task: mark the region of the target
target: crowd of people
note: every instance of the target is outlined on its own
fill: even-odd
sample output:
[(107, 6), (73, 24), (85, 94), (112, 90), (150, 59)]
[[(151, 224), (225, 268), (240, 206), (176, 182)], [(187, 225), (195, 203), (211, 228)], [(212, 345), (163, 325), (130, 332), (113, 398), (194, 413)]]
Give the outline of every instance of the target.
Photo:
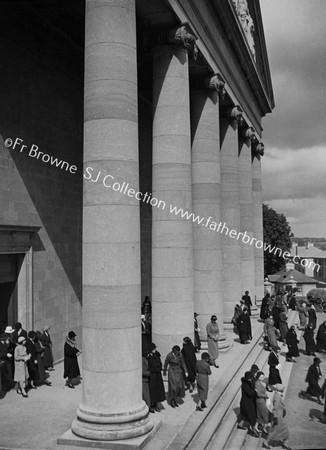
[[(41, 332), (32, 330), (28, 332), (23, 328), (21, 323), (17, 322), (13, 327), (7, 325), (0, 335), (0, 391), (7, 392), (14, 388), (24, 398), (28, 398), (30, 389), (36, 389), (42, 385), (51, 386), (52, 384), (49, 380), (50, 372), (55, 370), (53, 366), (54, 364), (52, 348), (52, 342), (50, 334), (50, 328), (47, 324)], [(64, 378), (66, 378), (66, 385), (71, 388), (74, 388), (74, 384), (77, 384), (76, 379), (80, 379), (80, 372), (77, 358), (79, 351), (76, 347), (76, 334), (71, 330), (67, 336), (64, 348)]]

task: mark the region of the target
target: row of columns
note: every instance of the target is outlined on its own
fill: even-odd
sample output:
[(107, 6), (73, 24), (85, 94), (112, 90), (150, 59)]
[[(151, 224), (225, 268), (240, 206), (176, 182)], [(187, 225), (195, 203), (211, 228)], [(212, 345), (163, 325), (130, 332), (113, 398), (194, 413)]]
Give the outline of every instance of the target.
[[(253, 200), (256, 207), (251, 223), (250, 145), (244, 143), (239, 158), (238, 111), (232, 110), (228, 118), (219, 119), (219, 88), (210, 87), (192, 93), (190, 112), (188, 50), (190, 41), (186, 35), (178, 33), (175, 38), (181, 45), (162, 46), (155, 49), (153, 60), (153, 197), (166, 202), (166, 209), (153, 207), (152, 242), (152, 285), (153, 339), (163, 356), (185, 336), (192, 336), (194, 307), (207, 323), (211, 314), (218, 313), (222, 337), (224, 319), (231, 320), (235, 302), (239, 300), (242, 292), (241, 277), (249, 274), (249, 266), (240, 262), (243, 256), (253, 270), (253, 252), (207, 224), (197, 224), (169, 212), (171, 204), (217, 223), (222, 222), (231, 229), (256, 233), (254, 222), (258, 216), (258, 167), (255, 172)], [(71, 431), (86, 439), (105, 440), (125, 439), (146, 434), (154, 427), (142, 398), (142, 383), (140, 321), (140, 231), (139, 204), (135, 198), (103, 188), (102, 184), (86, 181), (84, 185), (83, 210), (83, 395)], [(136, 34), (135, 2), (131, 0), (108, 2), (101, 0), (86, 0), (85, 82), (85, 128), (84, 163), (97, 171), (113, 174), (121, 180), (127, 180), (136, 191), (139, 184)], [(255, 285), (250, 271), (250, 290)]]

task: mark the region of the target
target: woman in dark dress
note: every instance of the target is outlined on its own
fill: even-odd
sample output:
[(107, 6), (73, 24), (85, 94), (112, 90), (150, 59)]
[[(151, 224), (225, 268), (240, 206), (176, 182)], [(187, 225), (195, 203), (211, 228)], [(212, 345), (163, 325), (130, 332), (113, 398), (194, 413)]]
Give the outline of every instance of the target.
[(252, 339), (252, 335), (250, 318), (248, 310), (245, 306), (243, 312), (239, 317), (238, 320), (238, 326), (239, 336), (242, 344), (244, 344), (248, 341)]
[(261, 305), (260, 313), (260, 317), (262, 320), (266, 320), (268, 318), (269, 314), (269, 307), (270, 295), (268, 292), (263, 299)]
[(297, 339), (297, 335), (295, 330), (295, 326), (292, 325), (288, 331), (286, 335), (286, 343), (288, 347), (288, 352), (286, 358), (287, 361), (292, 362), (296, 362), (296, 360), (292, 358), (296, 357), (300, 357), (298, 347), (299, 340)]
[(308, 382), (308, 387), (305, 393), (300, 393), (300, 397), (304, 397), (308, 394), (312, 396), (313, 397), (317, 397), (317, 403), (322, 404), (320, 397), (322, 396), (322, 390), (320, 386), (319, 385), (319, 380), (320, 380), (322, 376), (320, 368), (320, 364), (321, 360), (317, 357), (314, 358), (314, 363), (309, 367), (305, 382)]
[(161, 370), (162, 372), (162, 366), (161, 357), (160, 353), (156, 350), (156, 346), (153, 342), (150, 345), (150, 350), (147, 356), (149, 375), (150, 373), (149, 382), (149, 389), (151, 402), (151, 406), (155, 411), (160, 412), (161, 410), (158, 404), (166, 399), (164, 385)]
[(170, 353), (166, 356), (163, 373), (165, 377), (168, 369), (168, 396), (170, 405), (174, 408), (179, 406), (177, 402), (177, 397), (183, 398), (185, 394), (184, 374), (187, 378), (188, 375), (186, 367), (178, 345), (175, 345)]
[(209, 384), (209, 375), (211, 375), (211, 371), (209, 362), (211, 358), (207, 352), (203, 352), (201, 356), (201, 360), (196, 362), (197, 382), (198, 398), (198, 402), (196, 408), (197, 411), (201, 411), (207, 407), (206, 402), (208, 396)]
[[(250, 372), (246, 372), (244, 377), (241, 380), (242, 385), (241, 386), (241, 392), (242, 394), (240, 404), (240, 412), (241, 422), (245, 421), (249, 423), (249, 430), (254, 436), (258, 435), (255, 429), (257, 419), (256, 400), (256, 391), (253, 387), (251, 377), (252, 376)], [(240, 425), (239, 428), (243, 428)]]
[(65, 384), (70, 388), (75, 388), (73, 381), (74, 378), (80, 378), (80, 373), (77, 356), (81, 353), (79, 351), (76, 347), (76, 335), (74, 331), (70, 331), (67, 336), (66, 341), (64, 345), (64, 373), (63, 377), (67, 379)]
[(41, 342), (42, 334), (40, 331), (36, 331), (35, 348), (36, 346), (39, 375), (39, 383), (41, 384), (45, 384), (49, 386), (51, 386), (51, 382), (48, 381), (47, 378), (49, 376), (45, 371), (43, 358), (44, 352), (44, 347)]
[(181, 352), (187, 368), (188, 374), (186, 381), (186, 385), (189, 389), (192, 394), (195, 387), (196, 373), (196, 365), (197, 361), (195, 348), (190, 338), (186, 336), (183, 341), (183, 347)]
[(278, 353), (280, 349), (277, 347), (272, 347), (268, 360), (268, 365), (270, 366), (269, 371), (268, 387), (267, 388), (268, 391), (272, 391), (271, 386), (276, 386), (274, 385), (282, 384), (282, 380), (280, 376), (279, 369), (279, 362)]
[(55, 370), (53, 367), (53, 363), (54, 363), (53, 359), (52, 346), (52, 341), (49, 332), (50, 328), (47, 324), (44, 328), (41, 339), (42, 344), (44, 347), (44, 352), (43, 361), (45, 369), (51, 371)]
[(316, 346), (316, 344), (314, 338), (314, 331), (311, 325), (308, 325), (305, 329), (303, 336), (304, 339), (306, 344), (306, 351), (307, 355), (311, 355), (315, 356)]
[(317, 346), (317, 352), (326, 352), (326, 320), (319, 326), (318, 331), (316, 336)]
[(312, 304), (309, 309), (308, 312), (308, 317), (309, 317), (308, 321), (308, 325), (311, 325), (313, 330), (315, 330), (317, 321), (316, 310), (315, 311), (315, 306)]

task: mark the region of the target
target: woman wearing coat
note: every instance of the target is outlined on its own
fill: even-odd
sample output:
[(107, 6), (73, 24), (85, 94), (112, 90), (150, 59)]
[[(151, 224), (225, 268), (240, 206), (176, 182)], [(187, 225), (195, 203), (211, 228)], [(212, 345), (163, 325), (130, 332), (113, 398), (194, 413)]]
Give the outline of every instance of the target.
[(264, 326), (264, 330), (265, 336), (267, 336), (268, 341), (268, 345), (271, 347), (275, 347), (280, 348), (278, 347), (277, 334), (276, 336), (277, 331), (274, 324), (273, 316), (271, 314), (266, 320)]
[(175, 345), (170, 353), (166, 357), (163, 370), (163, 374), (165, 377), (168, 369), (168, 394), (170, 406), (174, 408), (179, 406), (177, 402), (177, 397), (183, 398), (185, 394), (184, 373), (187, 378), (188, 375), (186, 367), (178, 345)]
[(268, 292), (263, 299), (261, 305), (260, 314), (260, 318), (265, 321), (268, 318), (269, 314), (269, 307), (270, 295)]
[(315, 307), (312, 303), (308, 311), (309, 320), (308, 325), (311, 325), (313, 330), (315, 330), (317, 321), (317, 319)]
[(160, 353), (156, 350), (156, 346), (154, 343), (150, 343), (150, 352), (147, 354), (148, 368), (150, 374), (149, 381), (149, 389), (151, 401), (151, 406), (155, 411), (160, 412), (159, 403), (166, 399), (164, 385), (161, 370), (162, 372), (162, 366), (161, 357)]
[[(252, 385), (252, 374), (248, 371), (241, 380), (241, 392), (242, 394), (240, 404), (240, 412), (241, 422), (245, 421), (249, 423), (249, 432), (253, 435), (257, 437), (259, 436), (255, 426), (257, 421), (256, 398), (256, 392)], [(242, 426), (238, 425), (238, 428), (243, 428)]]
[(196, 355), (196, 350), (190, 338), (186, 336), (183, 340), (183, 347), (181, 351), (185, 364), (187, 368), (188, 376), (186, 380), (186, 385), (189, 389), (191, 394), (195, 388), (196, 372), (196, 364), (197, 360)]
[(300, 327), (301, 329), (305, 329), (307, 325), (308, 313), (306, 307), (306, 303), (302, 303), (302, 305), (297, 307), (298, 315), (299, 313)]
[(218, 358), (219, 354), (218, 337), (219, 339), (219, 328), (217, 322), (217, 318), (216, 314), (211, 316), (211, 321), (207, 324), (206, 328), (207, 336), (208, 352), (210, 356), (210, 364), (217, 368), (219, 367), (216, 363), (216, 359)]
[(76, 388), (72, 383), (72, 379), (80, 376), (80, 373), (77, 356), (81, 353), (79, 351), (76, 347), (76, 334), (71, 330), (66, 338), (66, 341), (64, 345), (64, 373), (63, 377), (67, 379), (65, 384), (70, 388)]
[(291, 450), (291, 449), (288, 445), (289, 433), (289, 429), (284, 420), (285, 415), (286, 417), (286, 411), (285, 406), (283, 400), (283, 393), (278, 391), (274, 393), (273, 402), (273, 415), (274, 417), (273, 421), (273, 425), (269, 433), (268, 441), (277, 441), (282, 440), (282, 446), (284, 449)]
[(51, 371), (55, 370), (53, 367), (53, 363), (54, 363), (53, 359), (52, 346), (52, 341), (49, 333), (50, 327), (46, 325), (42, 334), (41, 340), (42, 344), (44, 347), (44, 353), (43, 358), (44, 368), (49, 371)]
[(25, 389), (26, 383), (28, 376), (27, 366), (27, 362), (30, 358), (30, 355), (27, 354), (27, 351), (25, 346), (26, 342), (26, 338), (23, 336), (18, 337), (18, 341), (17, 345), (14, 350), (15, 368), (14, 380), (17, 384), (16, 386), (16, 390), (18, 394), (22, 394), (23, 397), (28, 397)]
[(292, 325), (288, 331), (286, 335), (286, 343), (288, 347), (288, 352), (286, 356), (286, 360), (290, 362), (296, 362), (296, 360), (292, 358), (296, 357), (300, 357), (298, 347), (299, 340), (297, 339), (297, 335), (295, 330), (295, 326)]
[(314, 331), (311, 325), (308, 325), (305, 329), (303, 336), (306, 346), (306, 351), (307, 355), (311, 355), (316, 356), (315, 354), (316, 348), (316, 344), (314, 338)]
[(267, 390), (271, 392), (272, 390), (270, 386), (274, 386), (280, 384), (282, 384), (282, 382), (279, 371), (279, 359), (277, 353), (278, 353), (280, 349), (273, 346), (268, 359), (268, 365), (270, 366), (269, 370), (269, 374), (268, 385)]
[(279, 328), (282, 340), (283, 340), (284, 343), (286, 339), (286, 335), (288, 331), (288, 327), (286, 310), (283, 305), (279, 317)]
[(209, 363), (210, 357), (207, 352), (203, 352), (201, 356), (201, 360), (196, 362), (197, 381), (198, 399), (198, 403), (196, 407), (196, 411), (201, 411), (208, 406), (206, 406), (206, 401), (208, 396), (209, 382), (209, 375), (211, 375), (211, 371)]
[(317, 352), (326, 352), (326, 320), (319, 326), (318, 331), (316, 336), (317, 346)]
[(314, 363), (309, 367), (305, 382), (308, 382), (308, 387), (305, 393), (300, 392), (300, 397), (304, 399), (307, 393), (313, 397), (317, 397), (317, 403), (322, 404), (320, 397), (323, 395), (322, 390), (320, 386), (319, 385), (319, 380), (320, 380), (322, 376), (320, 368), (320, 364), (321, 360), (317, 357), (314, 358)]
[(244, 344), (248, 341), (252, 339), (252, 334), (250, 318), (249, 312), (246, 306), (244, 309), (242, 313), (239, 317), (237, 322), (240, 340), (242, 345)]

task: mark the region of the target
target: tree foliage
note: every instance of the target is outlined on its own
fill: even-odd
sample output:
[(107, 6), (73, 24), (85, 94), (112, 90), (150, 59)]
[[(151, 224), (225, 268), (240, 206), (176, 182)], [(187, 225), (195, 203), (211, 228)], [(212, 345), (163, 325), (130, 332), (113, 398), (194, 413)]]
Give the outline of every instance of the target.
[[(276, 211), (267, 205), (263, 203), (263, 225), (264, 243), (268, 245), (269, 243), (273, 249), (273, 247), (281, 249), (283, 254), (285, 251), (289, 251), (291, 247), (291, 238), (293, 234), (285, 216), (276, 212)], [(265, 276), (278, 272), (284, 266), (285, 260), (280, 254), (280, 250), (275, 253), (267, 250), (264, 253), (264, 268)]]

